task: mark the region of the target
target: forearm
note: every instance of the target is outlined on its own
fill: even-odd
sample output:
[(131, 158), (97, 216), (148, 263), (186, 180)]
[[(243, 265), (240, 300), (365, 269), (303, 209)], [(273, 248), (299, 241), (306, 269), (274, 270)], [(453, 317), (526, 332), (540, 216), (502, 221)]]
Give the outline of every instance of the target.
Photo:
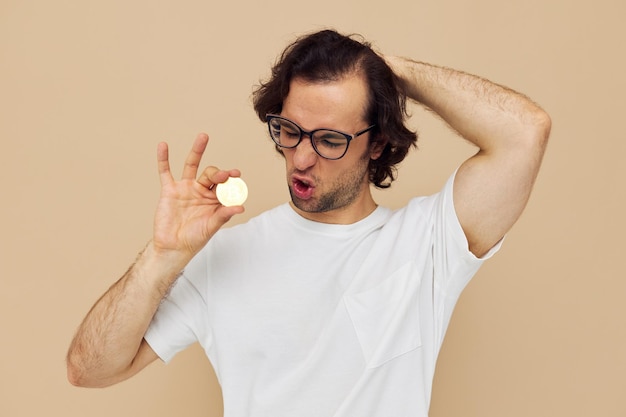
[(130, 372), (141, 345), (145, 333), (161, 301), (177, 277), (181, 267), (180, 263), (156, 253), (150, 243), (121, 279), (116, 282), (94, 305), (81, 324), (71, 344), (67, 357), (68, 377), (74, 385), (91, 386), (103, 386), (124, 379), (123, 375)]
[(528, 141), (545, 139), (549, 130), (549, 118), (543, 110), (524, 95), (474, 75), (447, 68), (396, 57), (388, 57), (387, 61), (405, 85), (408, 97), (424, 105), (436, 113), (463, 137), (473, 143), (486, 152), (509, 146), (527, 145)]

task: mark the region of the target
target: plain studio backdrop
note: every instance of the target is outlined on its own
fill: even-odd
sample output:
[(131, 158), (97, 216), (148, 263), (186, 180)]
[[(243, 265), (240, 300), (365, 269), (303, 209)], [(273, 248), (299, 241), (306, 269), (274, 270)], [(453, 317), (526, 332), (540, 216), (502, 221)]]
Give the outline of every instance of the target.
[[(626, 412), (626, 318), (624, 257), (626, 168), (625, 162), (626, 62), (624, 53), (626, 2), (615, 0), (584, 2), (542, 0), (510, 1), (485, 0), (269, 2), (2, 0), (0, 4), (1, 271), (0, 312), (0, 416), (221, 416), (220, 388), (203, 353), (197, 345), (177, 356), (171, 365), (156, 363), (135, 378), (112, 388), (91, 390), (72, 387), (66, 380), (64, 358), (73, 333), (90, 306), (126, 269), (149, 238), (159, 188), (155, 157), (158, 141), (170, 142), (173, 169), (177, 174), (196, 134), (204, 130), (212, 137), (203, 163), (241, 170), (250, 190), (245, 214), (233, 220), (235, 224), (287, 200), (283, 162), (274, 151), (264, 125), (255, 118), (250, 97), (254, 85), (269, 75), (269, 68), (281, 50), (298, 35), (325, 27), (362, 34), (381, 51), (465, 70), (525, 93), (547, 110), (554, 120), (551, 140), (535, 190), (524, 215), (509, 234), (502, 251), (479, 272), (460, 299), (439, 358), (431, 410), (431, 417), (624, 416)], [(378, 203), (399, 208), (413, 195), (433, 193), (474, 149), (419, 106), (411, 106), (411, 124), (420, 134), (420, 147), (401, 164), (398, 180), (390, 190), (375, 193)]]

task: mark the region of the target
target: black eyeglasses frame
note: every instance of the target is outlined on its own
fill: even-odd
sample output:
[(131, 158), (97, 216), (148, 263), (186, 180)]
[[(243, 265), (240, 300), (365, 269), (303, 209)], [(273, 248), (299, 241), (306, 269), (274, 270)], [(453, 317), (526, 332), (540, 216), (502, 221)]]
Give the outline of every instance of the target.
[[(304, 136), (308, 136), (311, 140), (312, 147), (318, 155), (327, 160), (337, 160), (342, 158), (347, 152), (351, 141), (373, 129), (377, 125), (373, 124), (364, 129), (353, 134), (349, 134), (335, 129), (325, 128), (315, 129), (311, 131), (307, 131), (293, 121), (285, 117), (275, 114), (266, 114), (266, 120), (268, 127), (270, 136), (275, 144), (281, 148), (290, 149), (296, 148), (301, 142)], [(340, 156), (333, 158), (328, 157), (322, 154), (317, 148), (315, 141), (312, 140), (314, 134), (319, 131), (330, 131), (341, 135), (345, 137), (347, 141), (344, 151)], [(272, 133), (271, 120), (278, 119), (286, 121), (297, 127), (299, 131), (299, 138), (293, 146), (286, 146), (278, 142), (277, 141)]]

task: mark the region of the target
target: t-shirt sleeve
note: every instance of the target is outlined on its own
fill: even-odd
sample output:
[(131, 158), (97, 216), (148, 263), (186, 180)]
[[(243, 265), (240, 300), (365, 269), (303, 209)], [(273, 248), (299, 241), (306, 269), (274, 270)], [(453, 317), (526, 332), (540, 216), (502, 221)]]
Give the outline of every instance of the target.
[[(436, 318), (441, 321), (439, 329), (445, 329), (449, 322), (454, 307), (463, 290), (484, 262), (495, 254), (501, 248), (502, 240), (495, 245), (487, 254), (480, 258), (476, 257), (469, 249), (468, 241), (460, 223), (454, 206), (453, 195), (455, 172), (447, 181), (442, 191), (435, 196), (432, 214), (433, 218), (433, 287), (435, 314)], [(443, 333), (439, 336), (443, 338)]]
[(476, 257), (469, 249), (469, 243), (460, 223), (455, 209), (453, 197), (454, 187), (456, 172), (449, 178), (440, 195), (437, 204), (438, 215), (441, 216), (438, 223), (446, 229), (439, 231), (443, 238), (441, 241), (454, 244), (453, 250), (460, 255), (463, 261), (480, 265), (484, 261), (492, 257), (501, 248), (502, 240), (495, 245), (481, 258)]
[(205, 342), (209, 336), (208, 313), (205, 296), (207, 267), (206, 262), (206, 251), (202, 249), (187, 266), (159, 307), (144, 337), (146, 341), (159, 357), (166, 363), (170, 362), (175, 355), (197, 341)]

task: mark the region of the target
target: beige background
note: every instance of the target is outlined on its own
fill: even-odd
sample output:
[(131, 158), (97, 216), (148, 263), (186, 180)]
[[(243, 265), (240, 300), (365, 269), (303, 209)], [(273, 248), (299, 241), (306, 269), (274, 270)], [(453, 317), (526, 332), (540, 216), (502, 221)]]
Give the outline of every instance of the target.
[[(204, 162), (241, 169), (251, 191), (242, 221), (287, 199), (282, 162), (274, 153), (263, 125), (256, 120), (250, 105), (251, 86), (268, 74), (270, 64), (294, 35), (327, 26), (362, 33), (384, 52), (408, 56), (477, 73), (528, 94), (548, 110), (554, 120), (551, 141), (532, 201), (498, 256), (481, 270), (460, 300), (444, 345), (435, 381), (431, 417), (626, 416), (626, 318), (624, 268), (626, 150), (624, 128), (626, 110), (624, 1), (583, 2), (540, 0), (355, 1), (320, 0), (299, 5), (292, 1), (243, 2), (175, 1), (86, 1), (0, 0), (0, 189), (2, 193), (0, 256), (0, 416), (221, 416), (220, 392), (201, 350), (196, 346), (178, 356), (169, 367), (157, 363), (132, 380), (102, 391), (73, 388), (65, 380), (64, 355), (74, 330), (95, 299), (122, 274), (150, 236), (152, 215), (158, 193), (154, 151), (159, 140), (170, 142), (176, 172), (197, 131), (207, 131), (212, 139)], [(434, 192), (472, 149), (424, 111), (414, 107), (412, 123), (421, 132), (420, 149), (403, 162), (398, 183), (390, 190), (376, 195), (380, 203), (397, 207), (413, 195)]]

